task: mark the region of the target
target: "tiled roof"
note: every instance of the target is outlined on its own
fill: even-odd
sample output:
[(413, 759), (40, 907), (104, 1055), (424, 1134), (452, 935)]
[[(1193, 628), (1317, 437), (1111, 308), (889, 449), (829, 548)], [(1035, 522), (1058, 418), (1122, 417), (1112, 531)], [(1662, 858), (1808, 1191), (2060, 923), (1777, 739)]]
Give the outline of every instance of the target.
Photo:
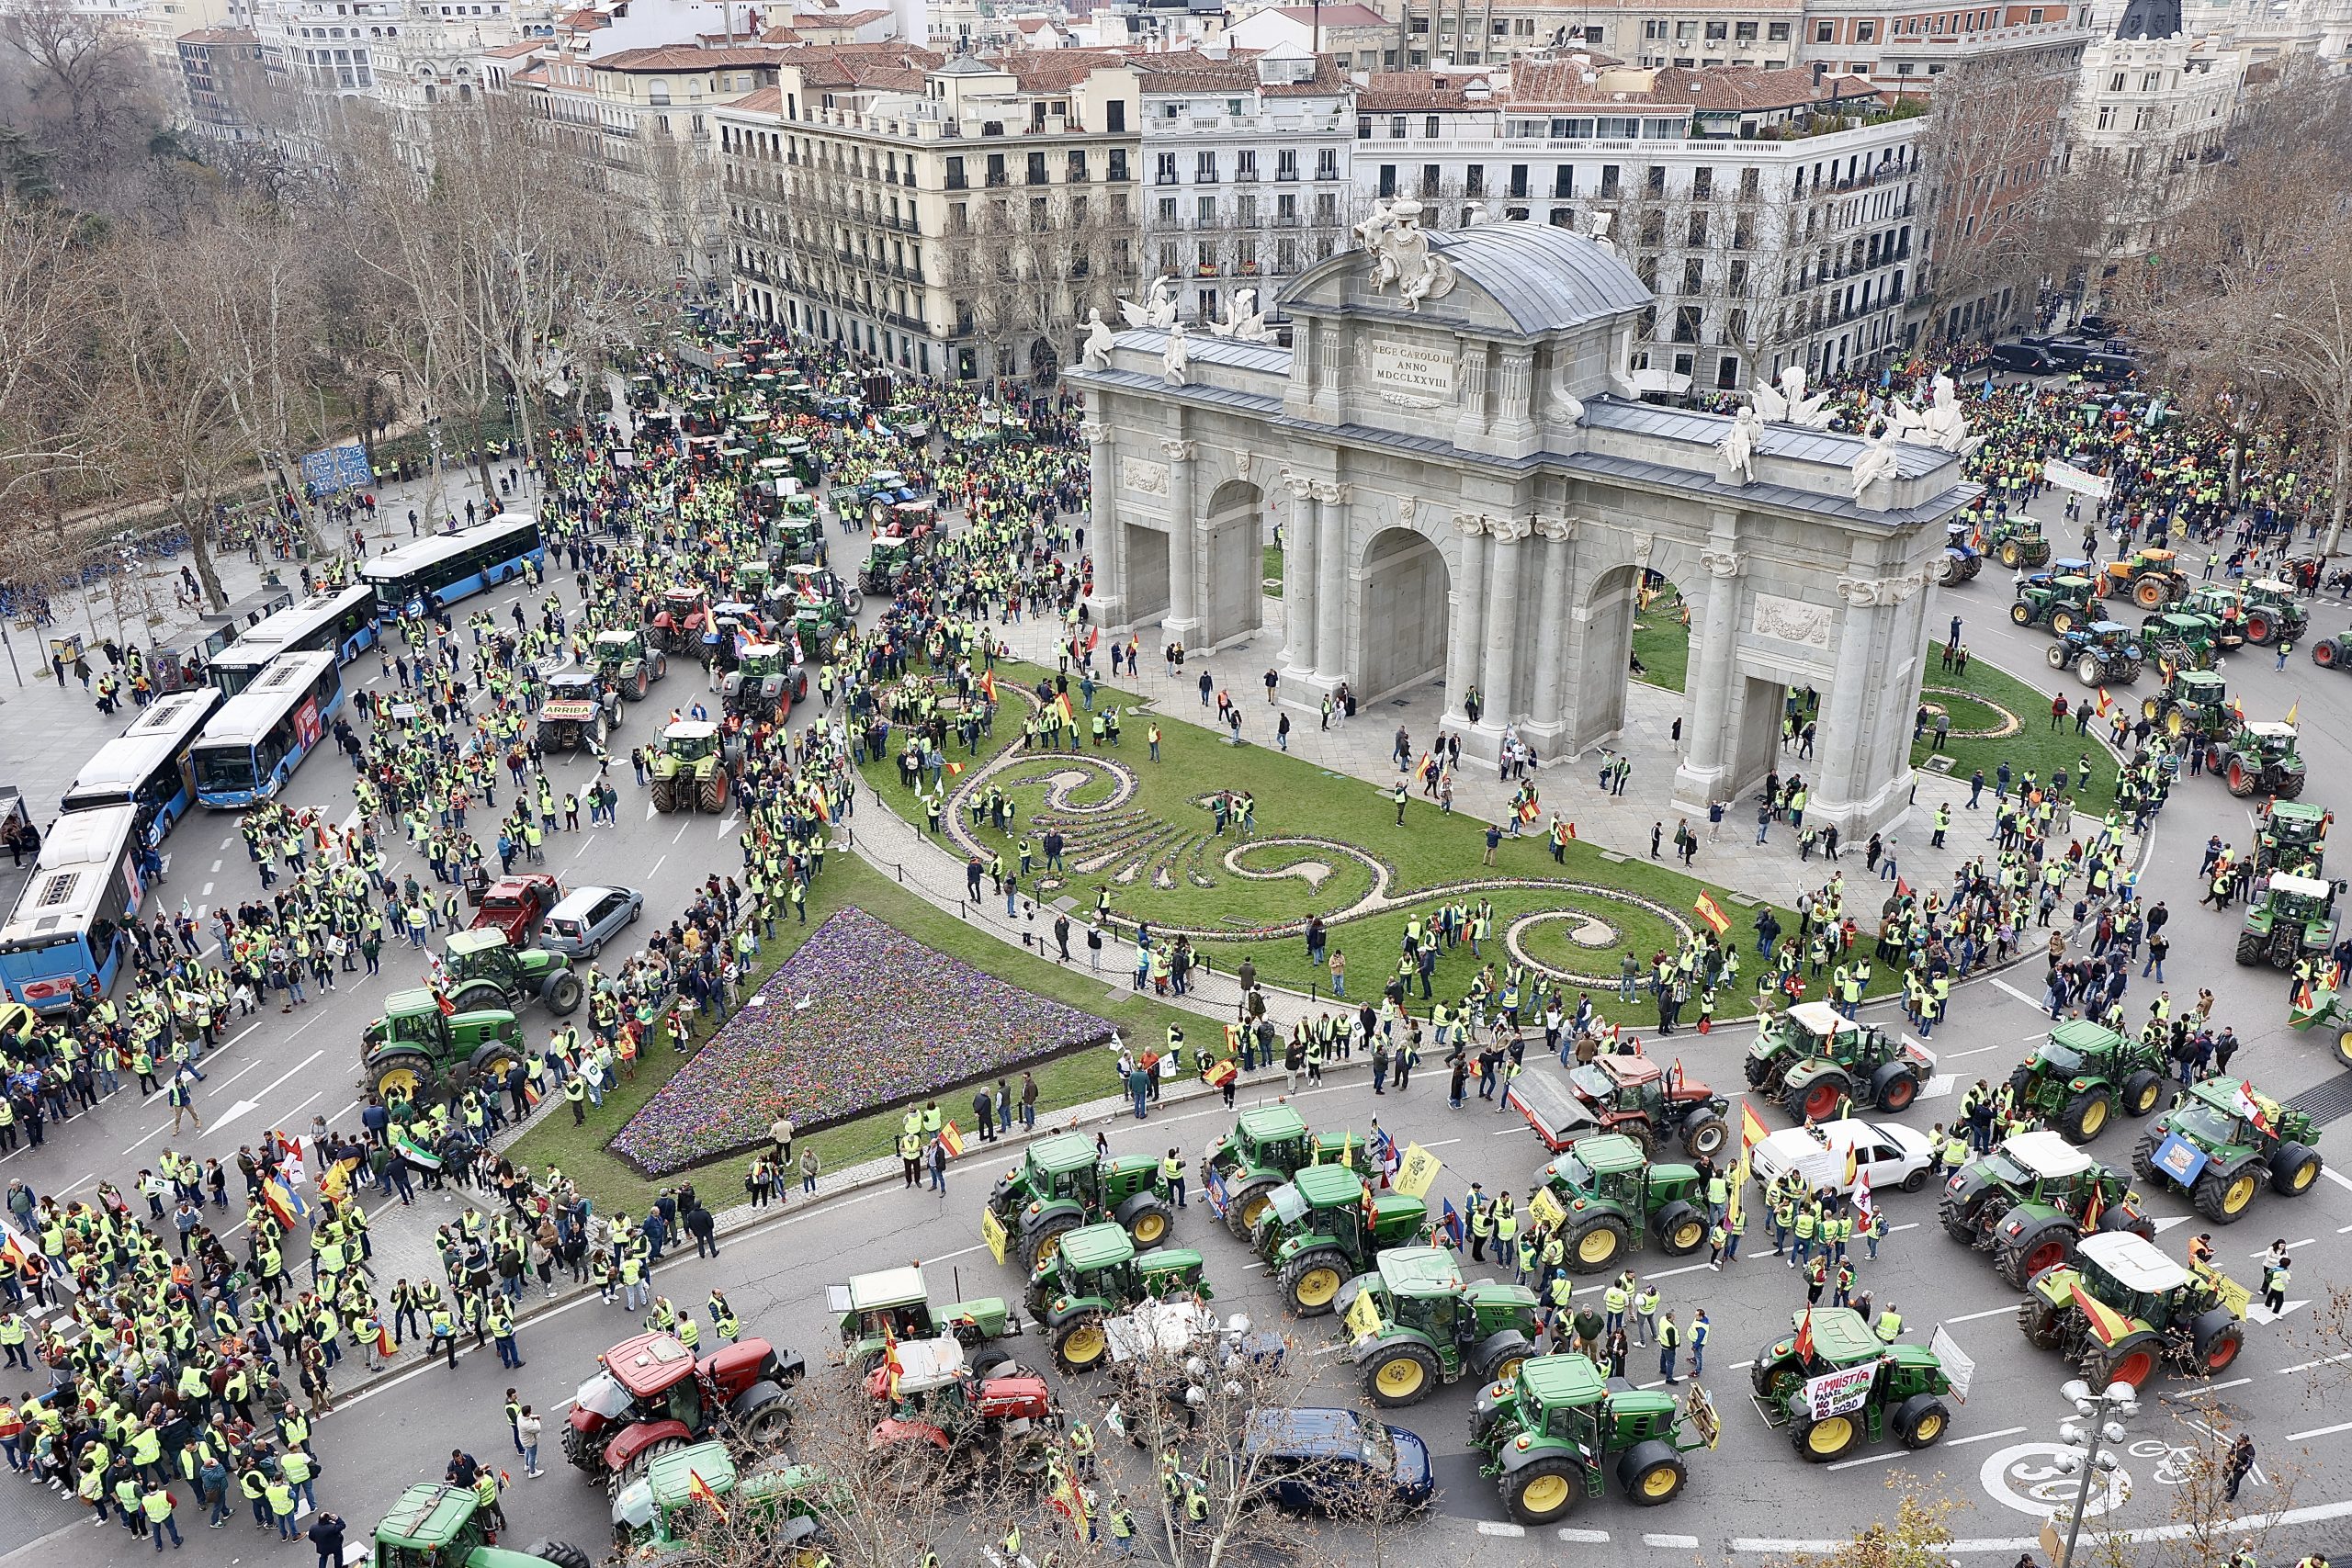
[(992, 68), (1013, 75), (1021, 90), (1029, 93), (1064, 92), (1082, 82), (1097, 69), (1113, 69), (1130, 63), (1131, 57), (1125, 51), (1108, 50), (1054, 50), (1028, 51), (989, 59), (984, 62)]
[(214, 28), (196, 30), (177, 36), (175, 42), (203, 46), (221, 46), (257, 42), (256, 35), (253, 31), (228, 28)]
[[(1875, 91), (1866, 79), (1840, 74), (1815, 79), (1808, 67), (1777, 70), (1727, 65), (1696, 70), (1668, 67), (1651, 71), (1623, 67), (1604, 68), (1597, 60), (1590, 68), (1574, 59), (1517, 64), (1504, 97), (1513, 110), (1547, 107), (1603, 107), (1615, 104), (1646, 107), (1756, 110), (1782, 108), (1831, 99), (1855, 100), (1871, 97)], [(1650, 80), (1647, 92), (1626, 86), (1626, 83)]]
[(1440, 75), (1425, 71), (1372, 73), (1358, 97), (1358, 109), (1374, 112), (1389, 110), (1490, 110), (1500, 107), (1500, 97), (1469, 98), (1464, 89), (1470, 83), (1487, 84), (1484, 73)]
[(750, 65), (774, 65), (786, 57), (783, 49), (763, 45), (740, 45), (734, 48), (705, 49), (683, 44), (621, 51), (591, 62), (594, 69), (625, 72), (689, 72)]
[(517, 59), (526, 57), (550, 45), (552, 39), (534, 38), (523, 39), (482, 51), (483, 57), (494, 59)]
[(730, 109), (753, 114), (780, 114), (783, 105), (783, 96), (781, 87), (770, 86), (754, 90), (750, 94), (730, 101), (721, 107)]

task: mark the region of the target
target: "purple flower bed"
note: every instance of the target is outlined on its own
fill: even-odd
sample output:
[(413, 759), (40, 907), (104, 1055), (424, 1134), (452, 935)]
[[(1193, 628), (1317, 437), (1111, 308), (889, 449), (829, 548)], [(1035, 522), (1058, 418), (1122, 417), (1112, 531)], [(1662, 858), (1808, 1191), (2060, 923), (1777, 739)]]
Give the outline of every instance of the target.
[(1109, 1039), (1113, 1023), (1025, 990), (923, 944), (859, 908), (848, 908), (827, 919), (723, 1028), (646, 1103), (610, 1145), (615, 1153), (645, 1175), (660, 1176), (762, 1143), (778, 1114), (788, 1114), (804, 1134)]

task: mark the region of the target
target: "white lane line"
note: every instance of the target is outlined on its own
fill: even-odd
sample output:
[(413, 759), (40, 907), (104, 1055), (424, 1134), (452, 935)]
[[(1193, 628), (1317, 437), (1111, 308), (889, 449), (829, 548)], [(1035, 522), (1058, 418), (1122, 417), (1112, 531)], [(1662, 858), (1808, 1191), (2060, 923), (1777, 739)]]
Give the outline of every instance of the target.
[[(1832, 1472), (1866, 1464), (1880, 1463), (1908, 1457), (1908, 1450), (1898, 1450), (1867, 1456), (1831, 1463), (1824, 1468)], [(1951, 1448), (2018, 1435), (2028, 1430), (2024, 1426), (2018, 1426), (1949, 1440), (1941, 1446)]]
[(1917, 1228), (1920, 1228), (1922, 1222), (1912, 1222), (1891, 1227), (1888, 1232), (1889, 1235), (1896, 1234)]
[(313, 1093), (288, 1112), (283, 1113), (282, 1120), (288, 1122), (309, 1105), (322, 1096), (325, 1091), (322, 1090)]
[(2201, 1393), (2248, 1384), (2254, 1382), (2252, 1376), (2248, 1376), (2224, 1382), (2206, 1384), (2191, 1392)]
[(2352, 1353), (2340, 1353), (2282, 1368), (2278, 1370), (2278, 1375), (2288, 1375), (2324, 1366), (2352, 1361)]
[(1946, 1325), (1963, 1323), (2005, 1314), (2013, 1314), (2016, 1309), (2014, 1303), (1955, 1317), (1940, 1320)]
[(2003, 1048), (1996, 1044), (1955, 1053), (1946, 1053), (1940, 1059), (1945, 1062), (1953, 1061)]
[(1462, 1142), (1461, 1138), (1456, 1138), (1423, 1144), (1423, 1148), (1432, 1148), (1445, 1146)]
[(2346, 1190), (2352, 1190), (2352, 1179), (2331, 1167), (2323, 1166), (2321, 1174)]
[(1525, 1527), (1520, 1524), (1491, 1520), (1481, 1520), (1476, 1523), (1476, 1529), (1479, 1534), (1491, 1537), (1520, 1538), (1525, 1535)]
[(2009, 984), (2005, 980), (1996, 976), (1992, 982), (1994, 986), (2018, 1000), (2041, 1011), (2041, 1002), (2037, 998), (2030, 996)]
[(2285, 1441), (2298, 1441), (2341, 1433), (2352, 1429), (2352, 1421), (2286, 1434)]
[(1564, 1542), (1595, 1544), (1608, 1543), (1611, 1538), (1608, 1530), (1587, 1528), (1568, 1527), (1560, 1529), (1557, 1532), (1558, 1539)]
[(1693, 1535), (1661, 1533), (1645, 1533), (1642, 1538), (1645, 1544), (1656, 1548), (1680, 1549), (1686, 1550), (1698, 1548), (1700, 1539)]

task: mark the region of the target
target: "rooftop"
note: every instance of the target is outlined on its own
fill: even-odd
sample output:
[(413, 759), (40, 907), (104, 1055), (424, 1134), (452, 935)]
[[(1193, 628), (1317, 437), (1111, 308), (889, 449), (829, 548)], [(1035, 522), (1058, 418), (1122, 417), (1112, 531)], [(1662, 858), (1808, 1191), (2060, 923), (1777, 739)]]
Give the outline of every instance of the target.
[(1514, 66), (1505, 97), (1513, 110), (1553, 107), (1624, 105), (1631, 107), (1758, 111), (1829, 102), (1872, 99), (1876, 91), (1865, 78), (1841, 74), (1827, 74), (1816, 81), (1810, 68), (1774, 70), (1755, 67), (1724, 66), (1698, 69), (1611, 66), (1573, 57), (1560, 61), (1523, 62)]
[(2129, 1289), (2152, 1293), (2164, 1293), (2187, 1283), (2190, 1277), (2186, 1268), (2133, 1231), (2099, 1232), (2081, 1238), (2077, 1250)]

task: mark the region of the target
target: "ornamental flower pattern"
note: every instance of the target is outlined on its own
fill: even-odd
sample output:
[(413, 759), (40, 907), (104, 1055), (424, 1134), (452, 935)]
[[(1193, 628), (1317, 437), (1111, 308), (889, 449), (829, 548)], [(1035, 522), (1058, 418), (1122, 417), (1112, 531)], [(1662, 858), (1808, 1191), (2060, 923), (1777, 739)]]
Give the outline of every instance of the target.
[(614, 1152), (647, 1176), (661, 1176), (764, 1142), (772, 1121), (786, 1113), (804, 1134), (1104, 1041), (1114, 1033), (1111, 1021), (1034, 994), (914, 940), (854, 906), (828, 918), (724, 1027), (628, 1122), (612, 1143)]

